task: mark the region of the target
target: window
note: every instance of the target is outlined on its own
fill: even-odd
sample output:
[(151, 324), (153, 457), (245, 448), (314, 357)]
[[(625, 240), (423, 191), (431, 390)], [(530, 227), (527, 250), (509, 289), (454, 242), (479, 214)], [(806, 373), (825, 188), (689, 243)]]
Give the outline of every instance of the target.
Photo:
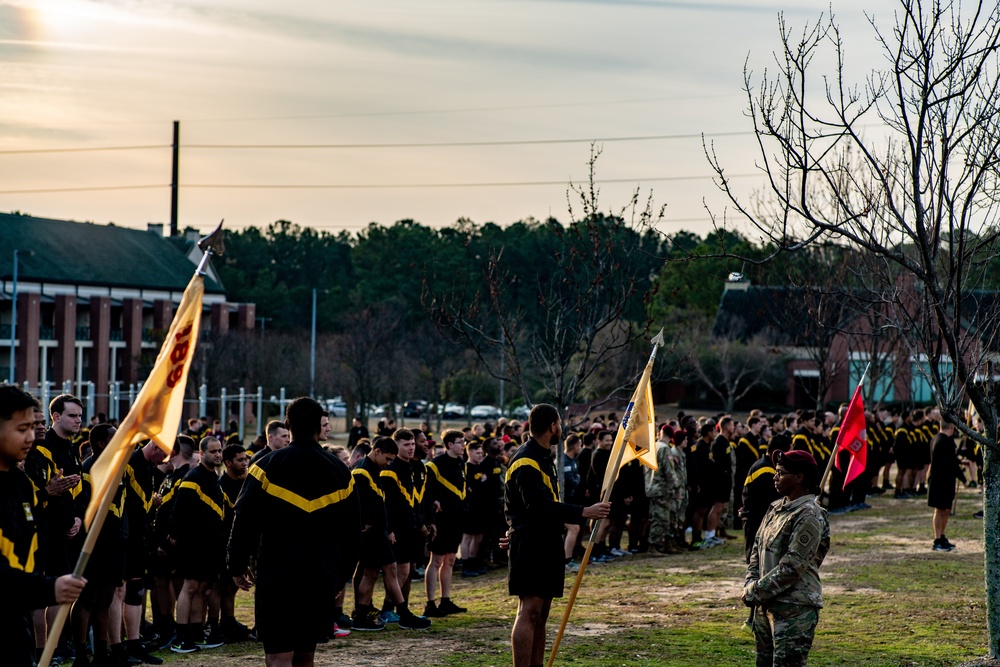
[[(895, 400), (894, 393), (894, 374), (892, 359), (887, 357), (883, 357), (877, 360), (878, 367), (874, 362), (865, 377), (863, 395), (879, 403), (889, 403)], [(870, 357), (869, 353), (859, 352), (850, 352), (849, 373), (850, 387), (849, 394), (845, 399), (850, 399), (868, 364)], [(872, 385), (873, 379), (875, 383), (874, 389)]]
[[(911, 357), (910, 401), (914, 403), (932, 403), (936, 401), (934, 388), (931, 381), (929, 361), (926, 355), (921, 354), (917, 357)], [(954, 385), (954, 363), (949, 357), (943, 356), (938, 361), (937, 367), (945, 392), (950, 394)]]

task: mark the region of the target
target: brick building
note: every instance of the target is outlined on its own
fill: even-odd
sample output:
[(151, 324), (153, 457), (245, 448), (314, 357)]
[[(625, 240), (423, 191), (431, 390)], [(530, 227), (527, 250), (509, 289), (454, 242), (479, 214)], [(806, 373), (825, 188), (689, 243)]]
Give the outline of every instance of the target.
[[(107, 411), (109, 388), (119, 382), (126, 386), (143, 381), (201, 253), (191, 237), (164, 238), (162, 225), (152, 225), (145, 231), (114, 226), (46, 219), (17, 214), (0, 214), (0, 380), (10, 380), (10, 351), (14, 306), (14, 261), (17, 253), (16, 326), (13, 381), (35, 387), (50, 382), (58, 389), (68, 380), (79, 395), (88, 381), (96, 387), (96, 411)], [(255, 305), (228, 303), (222, 284), (210, 265), (205, 280), (203, 329), (223, 333), (231, 329), (254, 329)]]
[[(863, 295), (854, 302), (841, 293), (786, 286), (758, 286), (741, 279), (727, 281), (714, 322), (713, 336), (766, 346), (783, 366), (786, 383), (785, 404), (797, 408), (815, 408), (818, 403), (829, 405), (848, 401), (867, 367), (872, 365), (865, 381), (867, 401), (885, 404), (926, 405), (934, 402), (934, 393), (928, 377), (929, 362), (926, 355), (914, 355), (894, 330), (881, 331), (877, 337), (871, 335), (872, 321), (866, 315), (878, 301), (873, 295)], [(992, 322), (1000, 311), (1000, 293), (992, 291), (969, 291), (961, 308), (964, 329), (972, 328), (977, 320)], [(945, 355), (937, 360), (940, 375), (948, 378), (954, 371), (953, 361)], [(983, 337), (992, 358), (1000, 358), (999, 344), (991, 332)], [(974, 366), (981, 355), (975, 347), (969, 346), (966, 363)], [(975, 368), (977, 381), (985, 379), (985, 368)], [(1000, 377), (994, 372), (992, 381), (999, 381)]]

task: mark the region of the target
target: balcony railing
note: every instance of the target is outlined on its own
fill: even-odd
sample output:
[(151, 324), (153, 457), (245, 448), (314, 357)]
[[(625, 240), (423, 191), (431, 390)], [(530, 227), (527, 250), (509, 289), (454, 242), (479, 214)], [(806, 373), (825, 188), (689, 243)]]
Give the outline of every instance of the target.
[(109, 334), (109, 340), (114, 341), (124, 341), (124, 332), (122, 328), (111, 328)]
[(0, 339), (9, 340), (12, 330), (12, 326), (9, 324), (0, 324)]
[(55, 339), (55, 331), (54, 327), (39, 326), (39, 340), (51, 340)]
[(76, 326), (76, 340), (83, 341), (90, 340), (90, 326)]
[(142, 329), (142, 342), (146, 342), (155, 343), (156, 339), (154, 335), (153, 330), (149, 329)]

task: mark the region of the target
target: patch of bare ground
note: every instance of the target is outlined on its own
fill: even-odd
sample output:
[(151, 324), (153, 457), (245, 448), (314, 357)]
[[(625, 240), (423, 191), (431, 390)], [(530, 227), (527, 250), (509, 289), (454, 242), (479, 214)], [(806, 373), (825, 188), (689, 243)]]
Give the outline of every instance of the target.
[[(446, 656), (455, 653), (467, 655), (481, 651), (451, 635), (445, 640), (434, 634), (424, 634), (402, 637), (390, 629), (395, 636), (388, 642), (381, 632), (364, 634), (355, 632), (349, 638), (336, 640), (318, 646), (315, 656), (315, 664), (319, 667), (428, 667), (444, 664)], [(249, 654), (236, 655), (224, 649), (203, 651), (185, 657), (184, 667), (241, 667), (258, 666), (263, 663), (262, 649)]]
[(963, 662), (955, 667), (1000, 667), (1000, 660), (988, 658), (980, 658), (969, 662)]

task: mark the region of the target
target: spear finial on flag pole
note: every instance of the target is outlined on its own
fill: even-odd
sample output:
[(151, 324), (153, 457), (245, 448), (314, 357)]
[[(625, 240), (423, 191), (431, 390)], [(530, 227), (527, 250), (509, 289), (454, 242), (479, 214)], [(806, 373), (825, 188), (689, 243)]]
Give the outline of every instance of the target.
[[(82, 578), (120, 481), (126, 469), (134, 444), (149, 438), (169, 454), (175, 442), (183, 409), (183, 396), (200, 329), (205, 270), (210, 256), (224, 253), (221, 221), (216, 229), (197, 243), (204, 253), (186, 289), (149, 377), (111, 441), (91, 468), (91, 499), (84, 518), (86, 538), (72, 574), (77, 578)], [(63, 604), (50, 628), (43, 653), (38, 663), (39, 667), (49, 667), (54, 651), (71, 608), (70, 604)]]
[[(649, 383), (658, 348), (665, 345), (663, 328), (650, 342), (654, 346), (634, 393), (623, 416), (612, 452), (613, 461), (609, 460), (604, 482), (601, 502), (609, 502), (615, 479), (622, 464), (636, 458), (656, 470), (655, 449), (652, 432), (654, 428), (655, 421)], [(565, 609), (558, 633), (555, 638), (548, 662), (546, 667), (552, 667), (554, 662), (581, 584), (602, 520), (598, 519), (594, 524), (590, 538), (587, 542), (585, 552)], [(633, 440), (641, 421), (646, 430), (638, 440), (645, 442), (645, 450), (639, 454)]]

